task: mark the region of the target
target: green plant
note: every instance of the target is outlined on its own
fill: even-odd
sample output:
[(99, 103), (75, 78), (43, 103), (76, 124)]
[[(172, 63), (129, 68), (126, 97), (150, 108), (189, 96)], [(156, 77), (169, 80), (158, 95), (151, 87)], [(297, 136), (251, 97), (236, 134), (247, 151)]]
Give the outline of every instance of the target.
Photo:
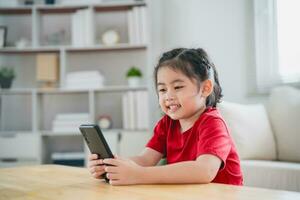
[(6, 67), (2, 67), (0, 70), (0, 78), (11, 78), (11, 79), (15, 78), (15, 73), (13, 69), (13, 68)]
[(127, 78), (132, 77), (142, 77), (142, 72), (139, 70), (141, 69), (139, 69), (134, 66), (133, 66), (127, 71), (126, 76)]

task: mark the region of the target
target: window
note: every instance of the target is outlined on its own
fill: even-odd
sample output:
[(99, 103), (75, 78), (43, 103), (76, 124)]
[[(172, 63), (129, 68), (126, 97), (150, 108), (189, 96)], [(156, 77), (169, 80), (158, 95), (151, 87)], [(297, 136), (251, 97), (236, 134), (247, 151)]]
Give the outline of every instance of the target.
[(276, 85), (287, 83), (300, 83), (300, 25), (299, 21), (300, 17), (300, 0), (254, 0), (255, 20), (255, 47), (257, 87), (259, 91), (266, 91)]

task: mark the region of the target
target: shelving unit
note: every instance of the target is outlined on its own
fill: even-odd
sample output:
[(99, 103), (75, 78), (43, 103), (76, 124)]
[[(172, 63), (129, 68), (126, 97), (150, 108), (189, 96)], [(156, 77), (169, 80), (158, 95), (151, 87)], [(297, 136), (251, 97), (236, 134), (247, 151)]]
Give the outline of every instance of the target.
[[(12, 28), (16, 32), (8, 37), (8, 43), (11, 45), (24, 36), (31, 41), (30, 46), (19, 48), (12, 46), (0, 48), (0, 65), (6, 65), (11, 66), (15, 69), (17, 76), (12, 88), (7, 90), (0, 90), (1, 113), (0, 142), (15, 141), (12, 146), (4, 146), (9, 149), (0, 153), (0, 166), (7, 166), (7, 162), (1, 162), (1, 159), (8, 160), (22, 160), (15, 165), (33, 163), (51, 163), (51, 155), (57, 151), (88, 152), (81, 137), (79, 132), (66, 132), (60, 133), (51, 131), (51, 124), (56, 113), (80, 112), (89, 113), (90, 123), (97, 123), (98, 115), (110, 115), (113, 121), (112, 129), (104, 130), (104, 134), (114, 153), (123, 156), (129, 156), (137, 153), (142, 149), (150, 134), (149, 129), (137, 130), (127, 130), (122, 127), (122, 95), (127, 92), (138, 91), (148, 91), (147, 80), (139, 87), (128, 87), (125, 78), (126, 70), (133, 65), (139, 66), (147, 79), (149, 48), (147, 42), (137, 43), (130, 43), (128, 22), (124, 18), (128, 12), (136, 7), (147, 7), (145, 2), (130, 2), (128, 3), (107, 3), (96, 5), (48, 5), (22, 6), (14, 8), (0, 8), (0, 25), (8, 26), (8, 34)], [(96, 35), (94, 45), (73, 46), (70, 37), (72, 37), (71, 22), (72, 14), (81, 9), (90, 9), (95, 15), (95, 34), (102, 34), (103, 30), (110, 28), (108, 19), (112, 19), (111, 23), (120, 31), (121, 39), (119, 43), (112, 46), (106, 46), (99, 43)], [(35, 76), (35, 61), (36, 55), (42, 53), (56, 53), (59, 58), (59, 88), (48, 90), (38, 88)], [(105, 87), (96, 89), (78, 89), (72, 90), (64, 88), (65, 80), (67, 73), (82, 70), (99, 70), (106, 78)], [(57, 26), (66, 28), (66, 37), (62, 43), (50, 45), (45, 41), (48, 30), (58, 31)], [(37, 151), (29, 156), (15, 154), (12, 158), (8, 151), (16, 147), (23, 148), (31, 147), (30, 152)], [(17, 18), (23, 20), (27, 26), (19, 26), (21, 22), (14, 24)], [(62, 20), (55, 24), (60, 16)], [(22, 141), (23, 137), (31, 138)], [(96, 28), (104, 24), (99, 30)], [(21, 35), (24, 30), (25, 35)], [(4, 148), (0, 146), (0, 151)]]

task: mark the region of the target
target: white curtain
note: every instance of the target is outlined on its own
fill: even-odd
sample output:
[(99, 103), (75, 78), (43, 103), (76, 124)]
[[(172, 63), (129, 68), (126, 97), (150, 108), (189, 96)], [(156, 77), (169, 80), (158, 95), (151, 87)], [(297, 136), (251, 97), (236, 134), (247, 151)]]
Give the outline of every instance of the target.
[(256, 73), (258, 91), (263, 92), (267, 92), (270, 88), (280, 84), (294, 83), (299, 84), (300, 80), (300, 62), (298, 58), (300, 56), (299, 52), (300, 40), (297, 34), (300, 30), (299, 19), (300, 15), (297, 9), (300, 8), (300, 4), (298, 0), (254, 0), (255, 43)]
[(255, 49), (257, 86), (258, 90), (262, 92), (266, 91), (276, 84), (280, 83), (280, 79), (278, 71), (278, 55), (277, 36), (276, 13), (276, 4), (275, 0), (254, 0), (254, 6), (255, 38)]

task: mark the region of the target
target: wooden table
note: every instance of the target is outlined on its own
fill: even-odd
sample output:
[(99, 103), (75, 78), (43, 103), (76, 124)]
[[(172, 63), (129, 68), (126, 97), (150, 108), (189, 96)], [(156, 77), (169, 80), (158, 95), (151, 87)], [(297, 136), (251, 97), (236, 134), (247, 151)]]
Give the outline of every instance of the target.
[(213, 199), (232, 200), (246, 200), (251, 199), (256, 200), (261, 199), (265, 200), (270, 199), (274, 200), (279, 199), (293, 200), (300, 199), (300, 193), (283, 191), (271, 190), (247, 187), (233, 186), (218, 184), (202, 184), (168, 185), (145, 185), (123, 186), (112, 186), (100, 180), (92, 178), (86, 169), (82, 168), (70, 167), (54, 165), (43, 165), (38, 166), (7, 168), (0, 169), (0, 200), (48, 200), (52, 199), (59, 200), (64, 200), (68, 199), (73, 200), (114, 200), (118, 199), (143, 200), (169, 200), (183, 199), (185, 200), (200, 199), (215, 200)]

